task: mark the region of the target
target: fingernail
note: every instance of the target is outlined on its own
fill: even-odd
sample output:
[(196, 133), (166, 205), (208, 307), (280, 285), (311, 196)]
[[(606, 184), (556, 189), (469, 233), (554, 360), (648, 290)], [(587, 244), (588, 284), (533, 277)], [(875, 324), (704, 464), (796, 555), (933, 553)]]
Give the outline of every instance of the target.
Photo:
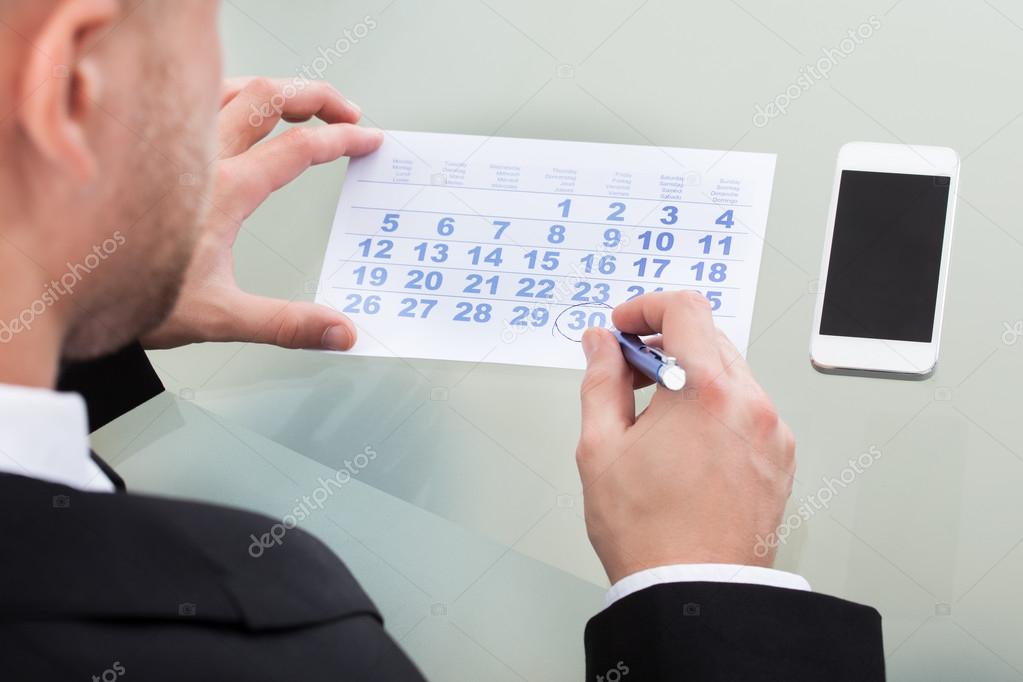
[(595, 328), (590, 328), (585, 331), (582, 337), (581, 342), (582, 348), (585, 356), (588, 362), (599, 343), (598, 334)]
[(353, 336), (350, 330), (344, 325), (336, 325), (327, 329), (324, 333), (321, 342), (321, 346), (325, 349), (342, 351), (347, 350), (352, 346), (353, 340)]

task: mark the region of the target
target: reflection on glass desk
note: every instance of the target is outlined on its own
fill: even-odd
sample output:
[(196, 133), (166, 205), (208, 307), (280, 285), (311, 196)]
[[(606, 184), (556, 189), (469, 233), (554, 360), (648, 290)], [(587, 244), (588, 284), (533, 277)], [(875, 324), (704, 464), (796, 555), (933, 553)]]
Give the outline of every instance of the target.
[[(582, 629), (587, 619), (601, 607), (605, 588), (516, 549), (514, 540), (501, 540), (499, 534), (520, 533), (521, 522), (538, 527), (540, 519), (500, 518), (498, 499), (489, 513), (480, 514), (479, 524), (494, 529), (490, 534), (459, 524), (367, 483), (372, 472), (378, 481), (400, 480), (400, 458), (389, 458), (386, 445), (365, 447), (351, 438), (339, 441), (334, 456), (350, 461), (336, 470), (166, 392), (95, 434), (93, 447), (127, 479), (130, 491), (190, 498), (256, 510), (272, 517), (267, 525), (304, 516), (298, 525), (317, 536), (341, 556), (382, 612), (387, 627), (431, 680), (567, 680), (583, 678)], [(546, 497), (547, 511), (552, 527), (577, 527), (579, 511), (572, 502)], [(421, 468), (409, 467), (408, 491), (434, 477)], [(462, 499), (450, 509), (466, 511), (472, 502)], [(273, 551), (272, 542), (250, 550), (256, 554)]]

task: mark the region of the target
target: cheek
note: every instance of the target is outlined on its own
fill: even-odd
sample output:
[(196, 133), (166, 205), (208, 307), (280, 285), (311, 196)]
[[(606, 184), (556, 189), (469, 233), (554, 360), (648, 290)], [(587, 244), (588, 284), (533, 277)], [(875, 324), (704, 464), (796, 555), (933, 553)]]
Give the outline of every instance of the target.
[(222, 79), (222, 49), (219, 32), (219, 2), (200, 3), (193, 4), (194, 12), (189, 18), (187, 33), (191, 36), (187, 43), (187, 51), (181, 56), (188, 61), (188, 79), (194, 89), (194, 93), (197, 97), (196, 102), (204, 104), (203, 111), (214, 117), (219, 110)]
[(219, 32), (218, 25), (214, 23), (208, 27), (208, 34), (203, 43), (206, 47), (205, 52), (205, 58), (208, 77), (218, 94), (223, 75), (222, 54), (222, 47)]
[(218, 33), (214, 26), (204, 44), (208, 47), (204, 51), (202, 64), (199, 65), (199, 82), (203, 83), (208, 98), (209, 108), (215, 115), (219, 110), (223, 73), (221, 46)]
[(221, 102), (222, 82), (222, 72), (220, 46), (215, 29), (210, 29), (210, 35), (202, 44), (208, 46), (194, 53), (191, 68), (190, 86), (195, 104), (193, 130), (205, 143), (211, 152), (215, 141), (218, 117)]

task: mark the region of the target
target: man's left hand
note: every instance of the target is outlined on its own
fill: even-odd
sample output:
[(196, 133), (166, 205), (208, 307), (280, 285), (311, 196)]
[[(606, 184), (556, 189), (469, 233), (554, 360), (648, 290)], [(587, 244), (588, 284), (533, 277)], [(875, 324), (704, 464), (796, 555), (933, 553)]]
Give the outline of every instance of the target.
[[(384, 139), (381, 130), (356, 127), (361, 111), (325, 82), (306, 82), (302, 89), (285, 88), (291, 81), (253, 78), (226, 81), (218, 123), (219, 153), (215, 166), (213, 189), (192, 259), (174, 311), (160, 326), (142, 338), (143, 345), (150, 349), (169, 348), (202, 341), (243, 341), (271, 344), (287, 348), (316, 348), (347, 351), (356, 341), (356, 327), (346, 316), (330, 308), (307, 302), (281, 300), (249, 294), (240, 289), (235, 278), (232, 249), (243, 221), (273, 192), (290, 182), (312, 165), (330, 162), (344, 156), (361, 156), (376, 150)], [(328, 124), (314, 127), (295, 127), (260, 144), (281, 120), (299, 122), (316, 117)]]

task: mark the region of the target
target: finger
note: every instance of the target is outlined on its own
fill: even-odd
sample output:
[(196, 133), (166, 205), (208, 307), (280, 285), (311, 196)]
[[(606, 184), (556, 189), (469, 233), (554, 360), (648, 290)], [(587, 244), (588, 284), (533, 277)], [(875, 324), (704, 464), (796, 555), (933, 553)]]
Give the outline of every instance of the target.
[(716, 339), (723, 367), (725, 371), (730, 372), (736, 375), (747, 376), (752, 376), (751, 372), (743, 357), (725, 333), (719, 329), (716, 329)]
[(616, 340), (605, 328), (591, 328), (582, 337), (583, 350), (587, 358), (587, 369), (582, 382), (581, 391), (583, 441), (591, 439), (595, 441), (614, 437), (624, 432), (635, 420), (635, 403), (633, 391), (633, 374), (623, 356)]
[(220, 341), (238, 341), (263, 343), (291, 349), (299, 348), (333, 350), (349, 350), (354, 344), (358, 336), (353, 322), (343, 314), (331, 308), (309, 302), (299, 302), (274, 299), (239, 292), (238, 297), (228, 305), (231, 314)]
[(237, 95), (254, 77), (250, 76), (245, 76), (241, 77), (233, 77), (224, 79), (221, 86), (221, 101), (220, 108), (226, 106), (230, 101), (234, 99)]
[(692, 383), (699, 385), (714, 379), (722, 371), (722, 363), (710, 306), (706, 298), (696, 292), (658, 292), (644, 295), (631, 300), (615, 308), (612, 317), (615, 327), (622, 331), (641, 335), (661, 333), (665, 352), (677, 358)]
[(734, 385), (745, 388), (749, 392), (749, 396), (755, 399), (766, 398), (766, 394), (757, 381), (749, 365), (724, 333), (718, 330), (718, 343), (724, 365), (723, 371), (728, 374), (736, 380)]
[(253, 78), (248, 80), (234, 96), (230, 98), (222, 109), (218, 119), (218, 130), (220, 154), (222, 158), (231, 157), (248, 149), (269, 134), (281, 119), (293, 122), (303, 121), (316, 117), (328, 123), (357, 123), (361, 116), (361, 110), (327, 82), (296, 79), (276, 80), (264, 78)]
[(361, 156), (376, 150), (383, 141), (383, 133), (378, 129), (363, 128), (348, 124), (295, 127), (237, 156), (220, 162), (218, 170), (218, 180), (225, 184), (222, 203), (227, 205), (236, 219), (243, 220), (273, 192), (290, 182), (312, 165), (330, 162), (344, 156)]
[(721, 353), (724, 371), (737, 379), (740, 385), (748, 386), (758, 396), (764, 393), (748, 364), (727, 336), (718, 329), (718, 345)]

